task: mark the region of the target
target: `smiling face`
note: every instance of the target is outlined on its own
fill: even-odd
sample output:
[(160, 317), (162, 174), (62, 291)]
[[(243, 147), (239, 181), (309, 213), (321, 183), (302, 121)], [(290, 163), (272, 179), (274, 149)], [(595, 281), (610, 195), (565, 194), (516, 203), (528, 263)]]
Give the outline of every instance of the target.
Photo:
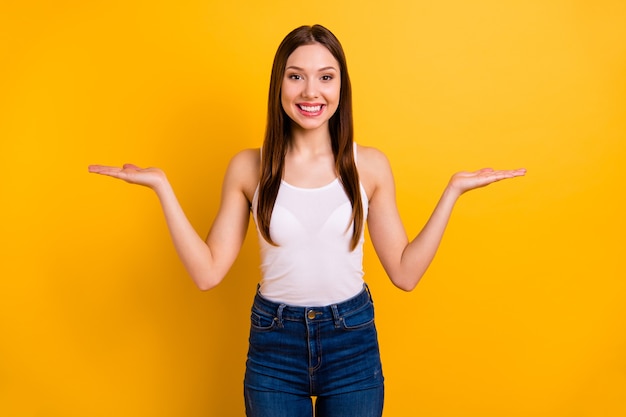
[(341, 86), (340, 67), (338, 62), (326, 47), (318, 43), (300, 46), (288, 57), (281, 89), (281, 103), (285, 112), (293, 122), (291, 127), (306, 130), (313, 130), (321, 128), (328, 129), (328, 121), (335, 113), (339, 105)]

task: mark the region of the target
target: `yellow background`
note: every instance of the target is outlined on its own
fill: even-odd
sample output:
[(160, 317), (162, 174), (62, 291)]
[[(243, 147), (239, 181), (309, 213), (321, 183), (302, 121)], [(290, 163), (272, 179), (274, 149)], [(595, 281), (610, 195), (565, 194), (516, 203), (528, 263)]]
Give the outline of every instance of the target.
[(0, 415), (8, 417), (243, 416), (242, 384), (250, 304), (258, 277), (256, 236), (252, 227), (239, 259), (221, 286), (204, 294), (195, 288), (176, 258), (155, 196), (148, 190), (86, 173), (88, 163), (161, 166), (167, 173), (193, 225), (204, 236), (216, 212), (222, 175), (229, 158), (241, 148), (260, 146), (264, 130), (270, 65), (277, 45), (288, 31), (302, 24), (321, 23), (330, 28), (344, 44), (353, 81), (357, 142), (382, 149), (390, 157), (397, 181), (399, 206), (410, 236), (420, 231), (452, 172), (466, 169), (527, 167), (528, 176), (472, 192), (460, 200), (436, 261), (415, 291), (405, 294), (389, 284), (370, 246), (366, 246), (366, 276), (374, 294), (387, 385), (386, 416), (575, 417), (626, 416), (626, 269), (625, 265), (626, 59), (626, 3), (620, 0), (440, 1), (237, 2), (217, 1), (4, 1), (0, 9)]

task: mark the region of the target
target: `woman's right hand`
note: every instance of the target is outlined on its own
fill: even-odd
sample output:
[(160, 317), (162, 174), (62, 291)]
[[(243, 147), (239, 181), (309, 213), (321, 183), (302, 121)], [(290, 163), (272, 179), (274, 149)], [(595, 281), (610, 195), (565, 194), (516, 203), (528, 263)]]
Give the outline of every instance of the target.
[(250, 216), (250, 201), (258, 182), (260, 162), (259, 149), (250, 149), (239, 153), (232, 158), (224, 178), (221, 197), (220, 207), (206, 239), (200, 237), (186, 216), (164, 172), (157, 168), (141, 168), (132, 164), (126, 164), (121, 167), (94, 165), (88, 167), (89, 172), (113, 177), (130, 183), (149, 187), (156, 192), (175, 248), (182, 262), (192, 279), (201, 290), (208, 290), (219, 284), (230, 269), (240, 250), (247, 232)]
[(132, 164), (125, 164), (121, 167), (97, 165), (90, 165), (88, 169), (90, 173), (94, 173), (109, 176), (123, 180), (129, 183), (148, 187), (154, 190), (167, 181), (165, 174), (161, 169), (152, 167), (146, 168), (141, 168)]

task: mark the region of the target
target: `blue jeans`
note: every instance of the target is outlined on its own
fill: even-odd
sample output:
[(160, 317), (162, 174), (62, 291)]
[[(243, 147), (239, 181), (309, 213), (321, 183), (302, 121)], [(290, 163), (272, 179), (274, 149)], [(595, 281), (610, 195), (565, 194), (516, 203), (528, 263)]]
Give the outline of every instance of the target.
[(269, 301), (257, 293), (252, 309), (250, 339), (244, 386), (246, 413), (247, 417), (313, 417), (312, 396), (316, 396), (315, 413), (316, 417), (378, 417), (382, 415), (384, 392), (383, 378), (376, 329), (374, 322), (374, 309), (368, 287), (364, 287), (363, 291), (356, 296), (344, 302), (323, 307), (294, 307)]

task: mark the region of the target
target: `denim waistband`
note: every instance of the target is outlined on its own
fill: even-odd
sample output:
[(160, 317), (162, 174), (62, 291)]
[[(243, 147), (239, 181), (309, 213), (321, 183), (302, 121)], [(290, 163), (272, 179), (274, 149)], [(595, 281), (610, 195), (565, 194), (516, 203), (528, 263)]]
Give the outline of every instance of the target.
[(258, 290), (254, 300), (254, 307), (276, 316), (280, 321), (284, 320), (307, 321), (316, 321), (335, 320), (372, 302), (371, 296), (368, 285), (364, 284), (363, 290), (357, 295), (342, 302), (325, 306), (312, 306), (308, 307), (302, 306), (292, 306), (271, 301), (263, 297)]

